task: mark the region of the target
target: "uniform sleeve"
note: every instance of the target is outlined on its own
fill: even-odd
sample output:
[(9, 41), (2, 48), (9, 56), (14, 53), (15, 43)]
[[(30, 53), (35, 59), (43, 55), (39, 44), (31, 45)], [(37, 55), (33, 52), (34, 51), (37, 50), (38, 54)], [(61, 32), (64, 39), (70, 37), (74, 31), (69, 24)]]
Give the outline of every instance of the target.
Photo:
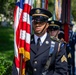
[(14, 63), (13, 62), (12, 71), (12, 75), (18, 75), (18, 72), (16, 67)]
[(68, 69), (67, 58), (65, 46), (64, 44), (61, 44), (60, 49), (56, 57), (55, 64), (55, 70), (53, 75), (67, 75)]

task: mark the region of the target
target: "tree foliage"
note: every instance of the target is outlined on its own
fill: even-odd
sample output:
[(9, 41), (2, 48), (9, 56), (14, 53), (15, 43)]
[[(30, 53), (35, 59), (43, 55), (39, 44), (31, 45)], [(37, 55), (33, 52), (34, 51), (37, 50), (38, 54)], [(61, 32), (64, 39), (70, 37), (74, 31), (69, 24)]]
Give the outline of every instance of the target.
[(12, 73), (11, 74), (12, 70), (12, 62), (7, 60), (4, 58), (0, 58), (0, 75), (11, 75)]
[(74, 20), (76, 21), (76, 0), (71, 0), (71, 9)]
[(4, 16), (9, 17), (11, 19), (13, 16), (13, 12), (15, 4), (15, 0), (0, 0), (0, 14), (4, 14)]

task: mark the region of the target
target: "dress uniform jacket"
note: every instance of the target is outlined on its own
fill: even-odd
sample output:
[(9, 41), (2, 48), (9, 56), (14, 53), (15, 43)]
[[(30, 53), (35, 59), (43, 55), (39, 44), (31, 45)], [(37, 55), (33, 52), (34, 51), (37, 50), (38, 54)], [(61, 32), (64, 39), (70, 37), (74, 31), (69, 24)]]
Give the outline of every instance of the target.
[(76, 42), (75, 41), (76, 39), (74, 34), (72, 30), (71, 29), (69, 33), (70, 37), (69, 44), (69, 49), (71, 54), (71, 58), (70, 62), (71, 60), (72, 72), (73, 74), (71, 75), (74, 75), (75, 71), (75, 46)]
[(74, 33), (73, 35), (73, 31), (70, 31), (69, 33), (70, 37), (69, 42), (69, 46), (68, 47), (70, 51), (72, 56), (71, 55), (72, 59), (71, 63), (72, 61), (71, 65), (72, 64), (76, 61), (74, 60), (75, 56), (74, 54), (75, 52), (75, 38), (76, 40)]
[[(50, 35), (48, 33), (47, 37), (42, 45), (38, 51), (37, 50), (36, 43), (35, 45), (34, 36), (31, 40), (31, 49), (30, 56), (31, 56), (29, 61), (26, 62), (26, 75), (43, 75), (42, 72), (43, 74), (45, 64), (46, 64), (47, 59), (48, 61), (49, 55), (49, 54), (51, 43)], [(57, 51), (55, 50), (52, 52), (50, 65), (47, 71), (46, 75), (66, 75), (67, 71), (67, 66), (66, 51), (64, 45), (65, 44), (61, 44), (59, 52), (57, 54)], [(57, 43), (56, 41), (57, 45), (55, 43), (55, 47), (57, 50), (58, 46), (58, 41)]]

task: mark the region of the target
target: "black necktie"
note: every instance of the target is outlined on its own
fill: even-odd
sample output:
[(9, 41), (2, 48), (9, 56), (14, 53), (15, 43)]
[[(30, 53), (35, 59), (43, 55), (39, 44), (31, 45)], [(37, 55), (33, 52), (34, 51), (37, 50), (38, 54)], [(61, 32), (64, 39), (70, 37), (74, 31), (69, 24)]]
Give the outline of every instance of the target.
[(40, 38), (38, 38), (37, 41), (37, 52), (39, 50), (40, 46)]

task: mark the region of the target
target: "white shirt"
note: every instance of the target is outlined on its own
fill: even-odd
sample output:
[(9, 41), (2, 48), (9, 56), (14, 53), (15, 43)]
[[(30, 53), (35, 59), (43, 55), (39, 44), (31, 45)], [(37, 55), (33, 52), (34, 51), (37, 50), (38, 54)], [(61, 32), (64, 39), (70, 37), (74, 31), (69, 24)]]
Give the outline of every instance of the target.
[(36, 45), (37, 43), (37, 39), (40, 38), (40, 47), (42, 45), (45, 40), (47, 36), (47, 31), (43, 36), (39, 37), (38, 36), (34, 34), (35, 42)]

